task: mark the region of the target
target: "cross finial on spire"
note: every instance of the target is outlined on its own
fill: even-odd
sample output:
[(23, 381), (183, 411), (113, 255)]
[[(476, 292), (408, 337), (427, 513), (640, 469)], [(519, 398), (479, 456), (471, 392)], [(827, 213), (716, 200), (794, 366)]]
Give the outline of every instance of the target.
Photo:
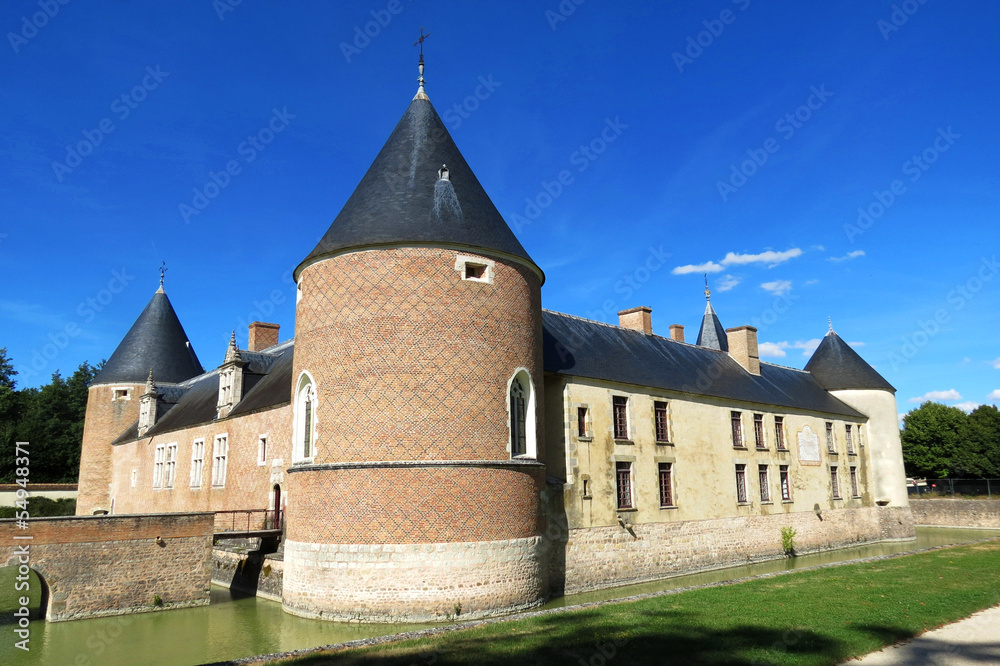
[(159, 268), (160, 277), (159, 280), (159, 288), (161, 292), (163, 289), (165, 272), (168, 270), (165, 261), (161, 261), (161, 265)]
[(710, 292), (711, 294), (708, 284), (707, 274), (708, 273), (704, 274), (705, 284), (705, 292), (706, 300), (710, 300)]
[(423, 43), (430, 35), (430, 33), (424, 34), (423, 32), (423, 28), (421, 25), (420, 32), (420, 38), (412, 45), (420, 47), (420, 52), (418, 68), (419, 72), (417, 97), (426, 96), (424, 90), (425, 79), (423, 75), (424, 71), (423, 48)]
[(834, 330), (832, 324), (832, 317), (828, 317), (829, 333), (834, 333)]

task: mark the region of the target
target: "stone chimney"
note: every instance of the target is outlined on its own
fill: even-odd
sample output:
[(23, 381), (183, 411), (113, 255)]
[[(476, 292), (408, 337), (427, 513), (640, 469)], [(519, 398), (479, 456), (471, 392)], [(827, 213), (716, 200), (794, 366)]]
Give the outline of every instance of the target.
[(685, 342), (684, 333), (684, 325), (674, 324), (669, 326), (670, 335), (670, 339), (680, 342)]
[(652, 335), (651, 312), (651, 308), (646, 306), (640, 306), (618, 312), (619, 320), (619, 326), (623, 328), (639, 331), (647, 335)]
[(248, 350), (256, 352), (278, 344), (279, 330), (280, 326), (277, 324), (260, 322), (254, 321), (249, 326), (249, 331)]
[(757, 329), (752, 326), (747, 325), (738, 327), (726, 329), (729, 352), (730, 356), (751, 374), (760, 375), (760, 366), (757, 336)]

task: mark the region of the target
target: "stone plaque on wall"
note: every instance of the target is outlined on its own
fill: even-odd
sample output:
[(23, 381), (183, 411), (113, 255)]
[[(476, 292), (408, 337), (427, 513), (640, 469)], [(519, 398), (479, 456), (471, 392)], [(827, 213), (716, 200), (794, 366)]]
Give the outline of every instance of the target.
[(821, 461), (820, 458), (819, 439), (817, 434), (815, 434), (808, 425), (797, 433), (798, 442), (799, 460), (801, 464), (808, 465), (819, 465)]

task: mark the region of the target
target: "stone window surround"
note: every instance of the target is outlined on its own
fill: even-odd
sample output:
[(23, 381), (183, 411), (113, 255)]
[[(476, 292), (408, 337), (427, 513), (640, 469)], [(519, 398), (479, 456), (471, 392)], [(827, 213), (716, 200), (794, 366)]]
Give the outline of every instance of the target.
[(131, 399), (132, 387), (128, 386), (114, 386), (112, 389), (112, 401), (117, 401), (121, 400), (130, 401)]
[[(212, 489), (224, 489), (227, 478), (228, 458), (229, 441), (227, 433), (222, 433), (214, 436), (213, 441), (212, 458), (213, 462), (212, 475)], [(224, 442), (224, 447), (220, 447), (220, 442)]]
[[(674, 431), (673, 426), (671, 401), (662, 395), (650, 395), (653, 407), (652, 415), (653, 435), (653, 439), (656, 445), (661, 446), (674, 446)], [(656, 436), (656, 403), (663, 403), (666, 408), (666, 420), (667, 440), (659, 440)]]
[(200, 489), (203, 480), (205, 444), (205, 438), (201, 437), (193, 440), (192, 445), (192, 451), (190, 481), (190, 487), (193, 489)]
[(671, 494), (672, 504), (668, 506), (660, 506), (659, 508), (665, 511), (676, 510), (679, 505), (677, 494), (676, 473), (676, 456), (654, 456), (654, 463), (656, 466), (658, 476), (660, 463), (667, 463), (671, 465)]
[[(840, 489), (839, 469), (839, 465), (834, 464), (832, 465), (828, 465), (828, 477), (831, 483), (831, 496), (833, 500), (840, 500), (844, 499)], [(834, 475), (836, 475), (836, 483), (834, 483)]]
[[(495, 261), (481, 257), (460, 254), (456, 256), (454, 269), (459, 273), (461, 280), (477, 282), (489, 284), (493, 284), (495, 276)], [(470, 275), (469, 267), (480, 267), (484, 269), (481, 277)]]
[(511, 459), (537, 459), (538, 444), (537, 439), (537, 428), (536, 413), (537, 409), (536, 394), (536, 388), (529, 372), (524, 366), (515, 369), (508, 379), (505, 394), (505, 408), (507, 412), (508, 437), (507, 450), (510, 455), (512, 451), (512, 443), (510, 400), (511, 386), (516, 378), (520, 378), (527, 395), (525, 415), (525, 454), (511, 455)]
[[(593, 431), (592, 408), (590, 404), (586, 403), (572, 403), (571, 408), (571, 416), (572, 420), (571, 427), (572, 436), (579, 441), (589, 442), (593, 440)], [(585, 421), (585, 435), (579, 435), (579, 412), (580, 408), (586, 410)]]
[(157, 489), (162, 488), (165, 462), (166, 448), (166, 443), (160, 443), (155, 446), (154, 453), (154, 460), (153, 479), (152, 488)]
[(269, 435), (266, 433), (258, 435), (258, 443), (257, 466), (265, 466), (267, 461), (267, 448)]
[[(637, 511), (638, 499), (636, 491), (635, 474), (636, 457), (629, 455), (613, 455), (611, 461), (613, 473), (612, 479), (613, 483), (615, 502), (615, 510), (618, 512), (632, 512)], [(629, 466), (629, 482), (630, 500), (631, 506), (627, 507), (618, 507), (618, 463), (627, 463)]]
[(178, 442), (166, 443), (166, 453), (164, 465), (163, 484), (163, 489), (173, 489), (175, 481), (178, 455)]
[[(747, 469), (751, 466), (749, 460), (745, 459), (733, 459), (732, 463), (734, 472), (733, 483), (734, 481), (734, 490), (737, 491), (735, 495), (737, 506), (752, 506), (751, 495), (751, 485), (750, 480), (746, 473)], [(741, 501), (738, 494), (738, 477), (737, 470), (742, 465), (743, 471), (744, 499)]]
[(742, 417), (743, 411), (730, 409), (730, 426), (733, 448), (738, 449), (746, 449), (747, 445), (744, 431)]
[[(633, 444), (632, 436), (634, 425), (632, 415), (632, 404), (631, 395), (622, 391), (610, 390), (611, 414), (611, 432), (613, 440), (617, 444)], [(615, 427), (615, 409), (614, 400), (616, 397), (625, 399), (625, 423), (626, 437), (620, 438), (616, 436)]]
[[(303, 369), (296, 383), (296, 389), (294, 399), (293, 422), (293, 434), (292, 463), (311, 463), (315, 460), (317, 445), (317, 436), (319, 421), (319, 404), (315, 381), (311, 374)], [(304, 428), (304, 401), (308, 394), (312, 404), (310, 423), (310, 456), (304, 456), (303, 448), (305, 435)]]

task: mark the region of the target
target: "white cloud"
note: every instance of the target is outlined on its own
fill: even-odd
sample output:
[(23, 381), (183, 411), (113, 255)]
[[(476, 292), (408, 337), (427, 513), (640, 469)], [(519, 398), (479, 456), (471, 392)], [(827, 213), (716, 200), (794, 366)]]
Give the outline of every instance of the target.
[(1000, 389), (996, 389), (991, 392), (987, 397), (988, 400), (996, 402), (996, 401), (1000, 401)]
[(766, 342), (758, 344), (758, 352), (760, 357), (783, 358), (787, 355), (782, 345), (783, 344), (787, 347), (787, 343), (777, 343)]
[(840, 262), (856, 258), (865, 255), (865, 252), (862, 250), (856, 250), (850, 252), (844, 256), (840, 257), (829, 257), (828, 259), (829, 261)]
[(991, 365), (996, 369), (1000, 369), (1000, 358), (995, 359), (997, 360), (991, 361)]
[(953, 389), (941, 391), (931, 391), (919, 397), (914, 397), (909, 399), (909, 402), (918, 403), (929, 401), (953, 401), (962, 400), (962, 397), (957, 390)]
[(803, 251), (799, 248), (793, 248), (783, 252), (766, 251), (758, 254), (738, 254), (731, 252), (727, 253), (725, 257), (721, 262), (723, 266), (738, 265), (742, 265), (756, 263), (767, 263), (769, 268), (776, 266), (790, 259), (800, 256)]
[(726, 274), (721, 280), (716, 283), (716, 289), (721, 292), (729, 291), (739, 284), (742, 280), (732, 275)]
[(695, 265), (688, 265), (676, 267), (670, 272), (675, 275), (681, 275), (693, 273), (715, 273), (723, 271), (723, 266), (714, 262), (710, 261), (703, 264)]
[(778, 296), (788, 293), (792, 287), (791, 281), (785, 280), (778, 280), (764, 283), (760, 286), (767, 291), (777, 296)]
[(810, 285), (818, 283), (820, 281), (817, 279), (809, 279), (811, 280), (807, 280), (804, 284), (806, 285)]
[(958, 408), (967, 413), (972, 411), (981, 405), (976, 402), (970, 401), (963, 402), (957, 403), (951, 406)]

